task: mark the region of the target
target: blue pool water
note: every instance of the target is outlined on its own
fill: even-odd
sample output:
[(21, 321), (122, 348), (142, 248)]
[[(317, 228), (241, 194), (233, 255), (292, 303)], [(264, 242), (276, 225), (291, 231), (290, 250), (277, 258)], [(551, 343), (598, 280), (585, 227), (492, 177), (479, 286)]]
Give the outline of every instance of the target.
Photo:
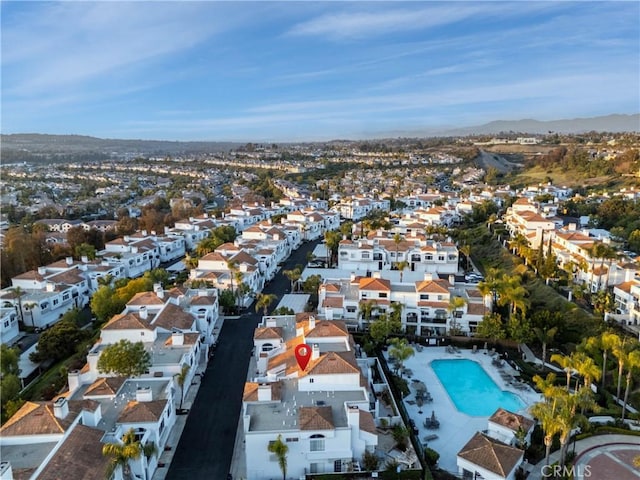
[(513, 412), (517, 412), (525, 407), (524, 403), (514, 394), (500, 389), (477, 362), (464, 359), (454, 360), (435, 360), (430, 363), (432, 368), (458, 410), (472, 416), (490, 416), (500, 407)]

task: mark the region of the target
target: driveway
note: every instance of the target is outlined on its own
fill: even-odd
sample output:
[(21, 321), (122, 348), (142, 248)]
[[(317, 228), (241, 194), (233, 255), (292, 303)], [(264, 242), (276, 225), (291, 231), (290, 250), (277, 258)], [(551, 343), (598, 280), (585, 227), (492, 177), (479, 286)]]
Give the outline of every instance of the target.
[[(253, 333), (263, 314), (256, 313), (251, 307), (237, 319), (225, 319), (218, 341), (218, 345), (213, 357), (209, 362), (167, 474), (166, 479), (225, 479), (230, 469), (235, 439), (241, 410), (243, 389), (246, 378), (253, 342)], [(321, 240), (312, 242), (305, 243), (289, 257), (273, 280), (264, 288), (263, 293), (274, 294), (280, 299), (290, 286), (290, 282), (280, 271), (294, 268), (296, 264), (306, 264), (306, 256)], [(272, 304), (272, 309), (277, 305), (277, 301)]]

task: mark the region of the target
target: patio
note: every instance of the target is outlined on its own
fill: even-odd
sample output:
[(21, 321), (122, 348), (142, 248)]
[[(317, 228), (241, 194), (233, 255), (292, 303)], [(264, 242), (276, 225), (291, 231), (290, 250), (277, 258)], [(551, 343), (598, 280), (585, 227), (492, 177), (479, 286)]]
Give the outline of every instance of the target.
[[(534, 390), (517, 380), (519, 373), (504, 362), (498, 362), (495, 355), (485, 349), (455, 349), (451, 347), (424, 347), (421, 352), (416, 348), (413, 356), (403, 363), (411, 377), (405, 376), (408, 381), (411, 393), (403, 399), (406, 410), (419, 430), (418, 437), (424, 445), (436, 450), (440, 455), (439, 468), (457, 474), (456, 454), (476, 432), (486, 430), (488, 416), (471, 416), (458, 411), (436, 375), (430, 366), (430, 362), (437, 359), (466, 359), (478, 362), (499, 388), (516, 394), (527, 406), (539, 400), (540, 396)], [(525, 409), (517, 412), (529, 416)]]

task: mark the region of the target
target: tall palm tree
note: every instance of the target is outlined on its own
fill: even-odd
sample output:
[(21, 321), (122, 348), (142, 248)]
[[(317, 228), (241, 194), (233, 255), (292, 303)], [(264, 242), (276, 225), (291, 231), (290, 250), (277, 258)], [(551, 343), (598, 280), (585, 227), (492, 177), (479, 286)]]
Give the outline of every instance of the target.
[[(464, 308), (467, 302), (464, 298), (458, 296), (450, 297), (449, 304), (447, 308), (450, 316), (450, 326), (453, 326), (455, 322), (455, 312), (460, 309)], [(450, 327), (450, 330), (453, 330), (453, 327)]]
[(562, 426), (556, 414), (556, 402), (538, 402), (531, 406), (531, 413), (535, 418), (539, 420), (544, 435), (545, 453), (545, 465), (549, 465), (549, 460), (551, 449), (555, 435), (560, 432)]
[(401, 261), (396, 263), (397, 267), (400, 272), (400, 283), (402, 283), (403, 279), (403, 277), (404, 269), (408, 267), (409, 266), (409, 262), (405, 260)]
[(500, 296), (498, 303), (502, 305), (510, 305), (510, 314), (512, 315), (516, 313), (517, 309), (520, 309), (523, 315), (525, 314), (529, 303), (527, 299), (528, 292), (524, 286), (523, 288), (521, 277), (517, 276), (503, 276), (501, 280)]
[(566, 391), (569, 392), (570, 390), (571, 376), (575, 368), (576, 363), (575, 358), (573, 354), (567, 356), (560, 354), (552, 354), (550, 361), (558, 363), (562, 367), (566, 374), (566, 378), (567, 382), (566, 387)]
[(389, 354), (395, 358), (396, 362), (396, 375), (399, 370), (400, 372), (400, 376), (402, 376), (402, 367), (404, 362), (409, 358), (415, 354), (414, 349), (408, 344), (406, 339), (393, 338), (390, 342), (391, 347), (389, 350)]
[(618, 342), (612, 349), (612, 353), (616, 358), (618, 362), (618, 377), (616, 393), (616, 400), (620, 400), (620, 395), (622, 376), (624, 368), (628, 360), (628, 354), (632, 349), (631, 341), (630, 343), (626, 337)]
[(295, 287), (296, 282), (301, 278), (301, 272), (299, 268), (294, 268), (296, 269), (288, 270), (283, 270), (283, 275), (284, 275), (290, 280), (291, 284), (291, 292), (293, 292)]
[(403, 235), (398, 232), (396, 232), (393, 237), (393, 240), (395, 244), (396, 248), (395, 261), (397, 267), (399, 260), (398, 254), (399, 256), (399, 246), (403, 239)]
[(22, 298), (26, 293), (20, 286), (17, 286), (10, 289), (13, 293), (15, 296), (17, 300), (18, 312), (20, 317), (20, 321), (24, 324), (24, 315), (23, 311)]
[(230, 272), (230, 286), (231, 292), (235, 299), (234, 281), (235, 275), (235, 274), (239, 272), (239, 269), (238, 264), (236, 260), (231, 259), (227, 261), (227, 266)]
[(269, 442), (268, 451), (275, 454), (279, 466), (283, 476), (283, 480), (286, 480), (287, 468), (287, 459), (288, 447), (285, 442), (282, 441), (282, 436), (278, 435), (277, 439), (275, 441)]
[(106, 474), (109, 479), (114, 478), (117, 469), (122, 468), (124, 479), (131, 479), (131, 472), (130, 461), (138, 459), (143, 455), (143, 448), (141, 444), (136, 438), (133, 428), (130, 428), (124, 435), (120, 443), (107, 443), (102, 446), (102, 455), (111, 457), (111, 461), (108, 466)]
[(179, 409), (182, 410), (184, 395), (184, 385), (188, 378), (188, 373), (191, 367), (187, 364), (183, 364), (179, 373), (175, 374), (174, 376), (178, 385), (180, 388), (180, 398)]
[[(577, 352), (573, 354), (574, 358), (574, 367), (576, 372), (581, 376), (582, 376), (584, 381), (583, 386), (590, 389), (592, 380), (598, 381), (601, 375), (601, 371), (592, 358), (583, 352)], [(578, 385), (576, 383), (576, 390), (578, 389)]]
[(257, 296), (257, 300), (255, 306), (256, 312), (263, 308), (263, 315), (266, 317), (269, 306), (278, 298), (275, 294), (267, 294), (259, 293)]
[(601, 388), (604, 389), (605, 387), (606, 373), (606, 369), (608, 353), (610, 351), (617, 345), (621, 342), (620, 337), (616, 334), (612, 332), (603, 332), (601, 335), (599, 340), (600, 346), (603, 352), (602, 377), (601, 376), (602, 381)]
[(628, 354), (627, 361), (627, 370), (625, 390), (622, 412), (622, 420), (624, 420), (625, 416), (628, 398), (629, 389), (631, 381), (632, 374), (635, 370), (640, 369), (640, 350), (633, 350)]
[(368, 321), (370, 320), (373, 311), (376, 307), (376, 305), (370, 300), (363, 300), (359, 302), (360, 317)]
[(544, 368), (546, 361), (546, 353), (547, 345), (553, 341), (553, 339), (557, 333), (559, 327), (553, 327), (544, 329), (535, 327), (534, 332), (536, 336), (542, 345), (542, 368)]

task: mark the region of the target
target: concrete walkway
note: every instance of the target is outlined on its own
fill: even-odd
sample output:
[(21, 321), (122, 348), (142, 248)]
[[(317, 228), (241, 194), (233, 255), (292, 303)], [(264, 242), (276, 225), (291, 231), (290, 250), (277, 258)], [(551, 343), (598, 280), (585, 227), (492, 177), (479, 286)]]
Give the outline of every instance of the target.
[[(607, 454), (616, 447), (622, 445), (628, 445), (630, 449), (637, 449), (640, 456), (640, 437), (630, 435), (608, 434), (589, 437), (575, 442), (575, 446), (576, 458), (575, 465), (582, 465), (582, 468), (576, 469), (576, 480), (581, 479), (585, 471), (584, 466), (588, 464), (587, 453), (600, 453)], [(527, 469), (530, 473), (527, 480), (540, 480), (550, 478), (550, 470), (543, 468), (545, 464), (544, 460), (535, 465), (530, 465)], [(559, 461), (560, 455), (559, 450), (550, 455), (549, 464), (553, 464)], [(626, 478), (640, 478), (640, 473), (636, 476), (630, 476)], [(568, 450), (573, 452), (573, 446), (571, 443)], [(623, 478), (617, 477), (617, 480), (626, 480)], [(584, 478), (588, 477), (585, 473)]]

